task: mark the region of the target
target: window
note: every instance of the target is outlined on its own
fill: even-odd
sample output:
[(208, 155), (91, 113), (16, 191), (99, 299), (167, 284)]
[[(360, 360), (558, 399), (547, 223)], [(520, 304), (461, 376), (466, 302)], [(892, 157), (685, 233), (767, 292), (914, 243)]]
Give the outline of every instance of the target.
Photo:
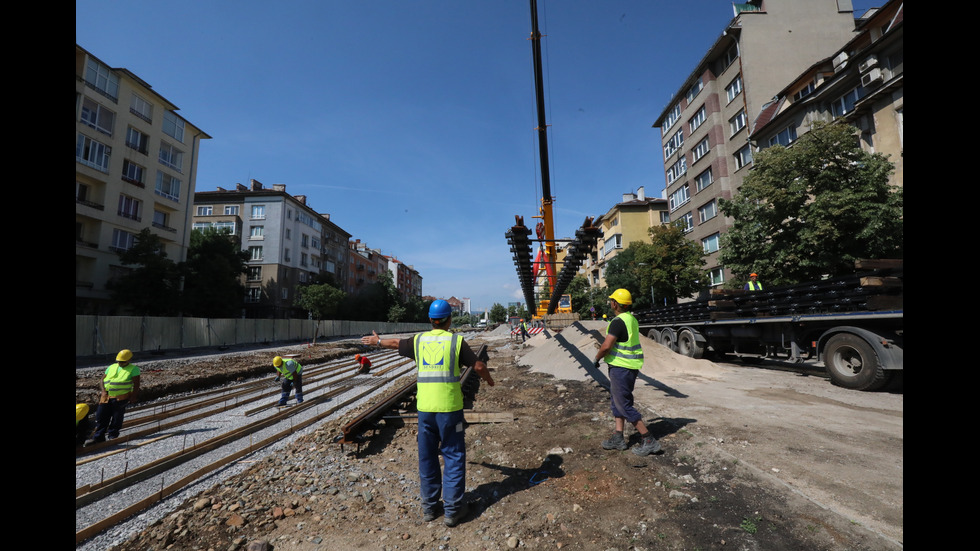
[(622, 234), (616, 234), (611, 236), (605, 240), (603, 252), (603, 256), (606, 256), (610, 252), (615, 249), (622, 249)]
[(123, 217), (138, 221), (140, 220), (140, 214), (141, 202), (136, 199), (120, 193), (117, 214)]
[(719, 250), (719, 244), (720, 234), (716, 233), (701, 240), (703, 248), (705, 254), (710, 254), (715, 252)]
[(302, 234), (301, 237), (301, 245), (304, 249), (309, 247), (309, 236), (306, 234)]
[(253, 205), (251, 208), (251, 219), (265, 219), (265, 209), (264, 205)]
[(711, 286), (716, 286), (724, 284), (724, 272), (722, 268), (714, 268), (708, 272), (709, 281)]
[(290, 240), (291, 240), (291, 230), (290, 228), (286, 228), (284, 232), (284, 235), (285, 239)]
[(689, 132), (692, 133), (705, 121), (706, 117), (706, 111), (704, 106), (702, 106), (689, 121)]
[(182, 171), (182, 159), (183, 153), (172, 145), (165, 142), (161, 142), (159, 153), (159, 162), (178, 171)]
[(666, 211), (660, 211), (660, 220), (661, 224), (668, 224), (670, 221), (670, 217), (668, 212)]
[(681, 188), (672, 193), (669, 198), (669, 210), (672, 211), (684, 204), (689, 200), (689, 188), (688, 184), (684, 184)]
[(793, 97), (794, 101), (797, 101), (809, 95), (815, 90), (815, 85), (812, 81), (803, 88), (795, 93)]
[(681, 109), (680, 104), (674, 105), (674, 107), (665, 119), (662, 128), (665, 130), (670, 128), (680, 117), (681, 113)]
[(249, 238), (252, 240), (259, 240), (264, 239), (264, 226), (252, 226), (250, 230), (250, 234)]
[(85, 82), (111, 99), (116, 100), (118, 96), (118, 90), (119, 84), (118, 77), (106, 66), (94, 59), (88, 57), (86, 65)]
[(866, 95), (865, 89), (861, 86), (857, 86), (857, 87), (849, 91), (831, 103), (831, 112), (835, 118), (840, 117), (853, 111), (857, 101)]
[(237, 205), (226, 205), (224, 208), (224, 214), (227, 215), (233, 215), (237, 216), (239, 213), (239, 206)]
[(128, 127), (126, 135), (125, 142), (126, 146), (143, 154), (148, 154), (148, 148), (149, 136), (132, 127)]
[(664, 155), (665, 161), (673, 154), (683, 145), (683, 130), (679, 130), (670, 137), (664, 146)]
[(233, 235), (236, 233), (236, 227), (235, 222), (231, 221), (219, 221), (214, 223), (214, 227), (220, 232), (224, 232)]
[(698, 209), (699, 217), (699, 224), (716, 217), (718, 212), (717, 207), (717, 202), (713, 200)]
[(728, 49), (722, 59), (722, 71), (728, 68), (738, 57), (738, 45), (739, 44), (735, 43)]
[(685, 174), (687, 169), (686, 164), (686, 156), (680, 156), (682, 157), (668, 169), (667, 174), (668, 185), (670, 185)]
[(158, 171), (156, 185), (155, 189), (156, 193), (172, 200), (179, 201), (181, 181), (174, 177)]
[(197, 206), (197, 216), (211, 216), (213, 213), (213, 206)]
[(261, 288), (259, 287), (247, 288), (246, 302), (255, 303), (259, 302), (261, 298)]
[(693, 149), (692, 154), (693, 162), (697, 162), (701, 158), (709, 152), (709, 141), (707, 137), (706, 137)]
[(130, 111), (131, 113), (148, 122), (152, 122), (152, 117), (153, 105), (137, 94), (133, 93), (131, 98)]
[(145, 186), (145, 169), (141, 166), (134, 163), (127, 159), (123, 160), (122, 177), (123, 180), (141, 187)]
[(726, 88), (727, 99), (729, 103), (735, 99), (742, 91), (742, 85), (741, 76), (737, 75), (735, 78)]
[(733, 135), (745, 127), (746, 123), (746, 114), (744, 109), (741, 109), (738, 114), (733, 117), (729, 120), (730, 130), (730, 134)]
[(159, 228), (163, 228), (168, 229), (169, 214), (163, 211), (158, 210), (154, 210), (153, 219), (152, 225)]
[(781, 145), (785, 147), (789, 145), (797, 139), (796, 127), (792, 126), (788, 126), (774, 136), (770, 137), (768, 142), (768, 146)]
[(300, 265), (305, 267), (309, 265), (307, 253), (301, 253)]
[(735, 153), (734, 155), (736, 170), (741, 168), (752, 162), (752, 157), (750, 147), (748, 144)]
[(79, 133), (76, 145), (76, 161), (101, 171), (108, 173), (108, 168), (111, 151), (111, 147)]
[(261, 274), (262, 270), (261, 266), (257, 266), (253, 267), (249, 267), (247, 273), (247, 279), (251, 281), (257, 281), (261, 280)]
[(250, 260), (255, 261), (261, 261), (263, 258), (263, 246), (249, 246), (248, 249)]
[(119, 251), (125, 251), (131, 248), (135, 244), (136, 235), (119, 229), (113, 229), (112, 242), (110, 246), (111, 249)]
[(691, 212), (687, 212), (676, 219), (675, 224), (685, 233), (690, 232), (694, 228), (693, 220), (693, 216)]
[(695, 177), (696, 191), (699, 192), (709, 186), (713, 181), (711, 166), (707, 169), (699, 174)]
[(81, 122), (103, 133), (111, 136), (112, 134), (115, 115), (114, 112), (104, 107), (100, 104), (89, 98), (84, 98), (81, 111)]
[(703, 80), (700, 76), (695, 83), (689, 88), (686, 94), (687, 103), (691, 103), (693, 100), (703, 88)]
[(321, 243), (319, 237), (315, 236), (311, 236), (311, 248), (312, 248), (316, 250), (320, 250), (321, 248)]
[(184, 128), (185, 123), (173, 111), (167, 111), (164, 113), (163, 128), (164, 133), (181, 143), (183, 143)]

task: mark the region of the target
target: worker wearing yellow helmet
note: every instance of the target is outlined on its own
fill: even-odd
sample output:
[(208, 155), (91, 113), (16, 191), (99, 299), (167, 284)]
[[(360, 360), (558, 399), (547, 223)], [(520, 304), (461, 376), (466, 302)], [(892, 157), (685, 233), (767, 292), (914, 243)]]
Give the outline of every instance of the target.
[(640, 442), (632, 448), (634, 454), (642, 456), (661, 451), (661, 445), (647, 429), (640, 414), (634, 406), (633, 390), (637, 376), (644, 363), (644, 354), (639, 338), (639, 324), (631, 312), (632, 296), (626, 289), (618, 289), (609, 296), (611, 308), (615, 316), (607, 327), (607, 334), (595, 357), (594, 364), (598, 369), (603, 358), (607, 361), (610, 385), (611, 409), (615, 422), (615, 430), (612, 436), (601, 444), (605, 450), (625, 450), (628, 446), (623, 434), (627, 422), (635, 427), (640, 437)]
[(303, 366), (295, 359), (290, 358), (284, 359), (280, 356), (273, 357), (273, 365), (277, 372), (276, 382), (282, 381), (282, 393), (279, 401), (277, 405), (282, 406), (286, 405), (292, 388), (295, 386), (295, 391), (297, 404), (303, 403), (302, 376), (302, 372)]
[(92, 428), (92, 424), (89, 415), (90, 409), (88, 405), (83, 403), (76, 403), (76, 446), (83, 446)]
[(137, 401), (140, 388), (140, 368), (130, 362), (133, 356), (132, 350), (123, 349), (116, 355), (116, 362), (108, 367), (100, 384), (101, 388), (100, 400), (96, 413), (96, 429), (89, 444), (94, 444), (118, 437), (123, 424), (125, 411), (128, 405)]

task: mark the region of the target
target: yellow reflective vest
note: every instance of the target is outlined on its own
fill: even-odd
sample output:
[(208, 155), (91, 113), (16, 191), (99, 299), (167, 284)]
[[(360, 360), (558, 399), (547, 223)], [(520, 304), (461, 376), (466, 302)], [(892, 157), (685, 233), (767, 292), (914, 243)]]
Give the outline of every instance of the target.
[(132, 363), (125, 366), (120, 366), (117, 362), (107, 368), (103, 382), (103, 384), (110, 398), (126, 398), (132, 391), (134, 386), (133, 382), (133, 378), (140, 375), (140, 368)]
[(303, 367), (298, 361), (291, 359), (283, 360), (282, 366), (276, 368), (280, 375), (289, 380), (293, 379), (295, 374), (301, 374)]
[(616, 366), (631, 369), (641, 369), (644, 361), (644, 356), (642, 348), (639, 341), (639, 329), (638, 322), (634, 316), (629, 312), (625, 312), (618, 315), (616, 319), (622, 319), (628, 331), (628, 340), (625, 342), (615, 342), (605, 359), (610, 366)]
[(460, 382), (461, 371), (459, 361), (459, 355), (463, 339), (458, 335), (442, 330), (438, 329), (415, 335), (413, 344), (417, 368), (417, 391), (416, 398), (418, 412), (451, 412), (463, 409), (463, 400)]

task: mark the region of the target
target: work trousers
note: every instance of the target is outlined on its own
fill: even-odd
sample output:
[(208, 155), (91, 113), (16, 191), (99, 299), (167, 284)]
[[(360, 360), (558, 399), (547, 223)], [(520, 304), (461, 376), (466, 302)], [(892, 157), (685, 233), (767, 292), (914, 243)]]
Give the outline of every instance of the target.
[(286, 405), (288, 398), (293, 387), (295, 386), (296, 401), (299, 403), (303, 403), (302, 378), (301, 374), (293, 374), (293, 379), (289, 379), (283, 378), (281, 387), (282, 391), (281, 398), (277, 405)]
[[(466, 459), (463, 410), (442, 413), (418, 412), (418, 444), (421, 497), (423, 510), (427, 512), (437, 510), (441, 497), (443, 502), (446, 516), (453, 516), (463, 504), (463, 498), (465, 486), (465, 465)], [(439, 456), (441, 452), (444, 460), (444, 473), (440, 468)]]
[(125, 411), (129, 402), (128, 399), (119, 400), (115, 398), (111, 398), (105, 403), (100, 403), (96, 411), (96, 429), (93, 438), (98, 439), (103, 437), (107, 437), (113, 439), (118, 437), (123, 424)]
[(608, 369), (610, 384), (611, 407), (612, 415), (617, 418), (623, 418), (632, 425), (642, 419), (642, 415), (634, 408), (633, 390), (639, 370), (631, 369), (610, 365)]

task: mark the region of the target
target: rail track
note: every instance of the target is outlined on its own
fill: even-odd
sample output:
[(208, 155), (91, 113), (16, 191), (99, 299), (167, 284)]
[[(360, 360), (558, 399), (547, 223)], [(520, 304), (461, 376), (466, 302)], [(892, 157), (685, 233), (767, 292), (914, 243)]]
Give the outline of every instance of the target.
[(415, 363), (392, 352), (373, 354), (371, 373), (361, 375), (352, 356), (303, 367), (304, 402), (296, 405), (292, 396), (286, 407), (276, 406), (281, 388), (267, 377), (136, 406), (128, 410), (120, 438), (83, 449), (76, 454), (76, 546), (176, 494), (208, 480), (221, 471), (248, 461), (251, 457), (318, 423), (342, 416), (373, 401), (393, 388), (405, 389), (415, 381)]

